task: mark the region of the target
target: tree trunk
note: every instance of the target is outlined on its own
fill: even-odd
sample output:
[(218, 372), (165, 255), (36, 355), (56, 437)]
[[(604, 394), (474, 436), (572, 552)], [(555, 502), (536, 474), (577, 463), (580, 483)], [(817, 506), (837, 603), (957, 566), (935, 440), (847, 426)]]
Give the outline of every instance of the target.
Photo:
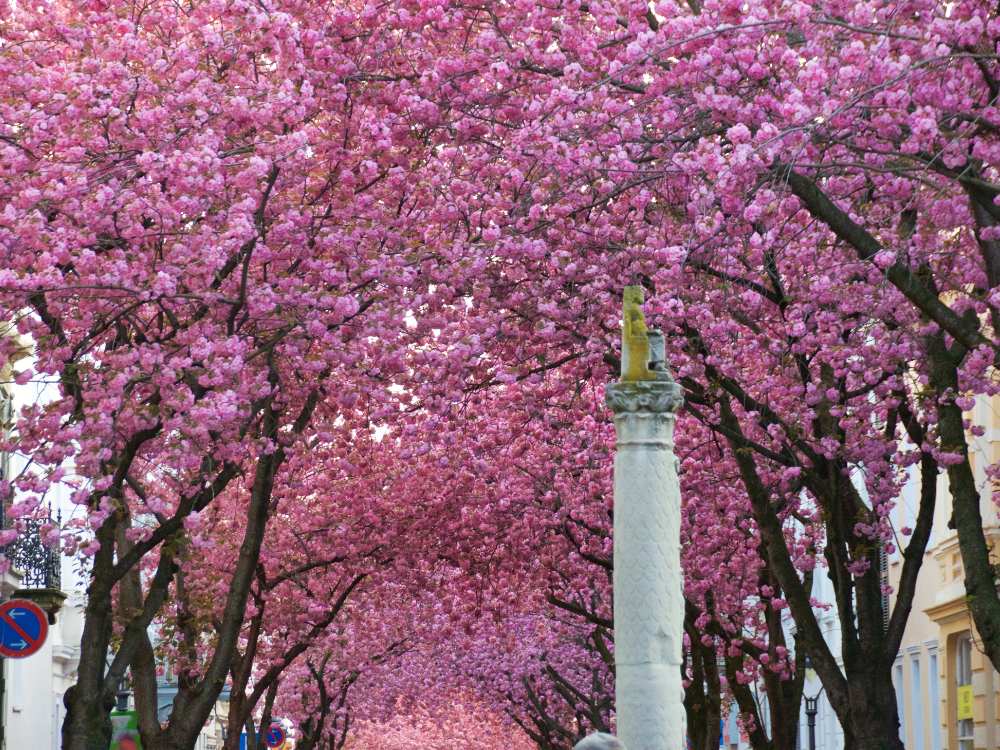
[(114, 705), (114, 696), (105, 694), (106, 661), (112, 630), (112, 608), (111, 589), (107, 582), (113, 563), (116, 516), (112, 514), (97, 531), (97, 538), (101, 545), (94, 560), (81, 641), (81, 649), (76, 684), (67, 691), (64, 697), (66, 713), (62, 726), (62, 750), (107, 750), (110, 744), (112, 732), (110, 713)]
[(230, 698), (229, 711), (227, 721), (227, 735), (223, 746), (223, 750), (239, 750), (240, 733), (245, 729), (245, 720), (249, 719), (248, 712), (243, 711), (243, 704), (245, 701), (245, 694), (232, 690)]
[(195, 743), (194, 741), (186, 743), (171, 736), (164, 734), (155, 738), (148, 747), (143, 741), (143, 750), (193, 750)]
[(721, 701), (721, 685), (715, 649), (702, 644), (697, 629), (686, 611), (684, 626), (691, 644), (689, 654), (691, 668), (688, 686), (684, 692), (684, 706), (687, 719), (688, 736), (692, 750), (718, 750), (720, 739)]
[[(233, 732), (232, 728), (229, 728), (223, 744), (223, 750), (239, 750), (241, 731)], [(301, 747), (301, 743), (299, 743), (298, 747)]]
[(107, 750), (111, 742), (112, 728), (110, 713), (113, 707), (113, 701), (109, 703), (102, 702), (99, 695), (90, 699), (83, 695), (77, 684), (67, 690), (64, 696), (64, 703), (66, 714), (62, 728), (62, 750)]
[(850, 698), (851, 714), (849, 722), (844, 726), (844, 750), (904, 750), (904, 745), (899, 736), (900, 726), (896, 702), (896, 695), (889, 670), (874, 667), (866, 671), (855, 673), (850, 681)]

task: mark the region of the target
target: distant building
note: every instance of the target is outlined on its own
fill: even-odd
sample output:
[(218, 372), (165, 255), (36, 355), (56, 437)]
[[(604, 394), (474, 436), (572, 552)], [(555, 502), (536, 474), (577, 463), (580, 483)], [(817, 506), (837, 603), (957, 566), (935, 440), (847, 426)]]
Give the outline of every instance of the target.
[[(226, 726), (228, 715), (229, 688), (227, 686), (220, 696), (213, 711), (198, 737), (192, 750), (222, 750), (226, 737)], [(178, 683), (169, 663), (165, 663), (157, 680), (158, 714), (161, 723), (168, 722), (173, 708), (173, 703), (178, 691)]]

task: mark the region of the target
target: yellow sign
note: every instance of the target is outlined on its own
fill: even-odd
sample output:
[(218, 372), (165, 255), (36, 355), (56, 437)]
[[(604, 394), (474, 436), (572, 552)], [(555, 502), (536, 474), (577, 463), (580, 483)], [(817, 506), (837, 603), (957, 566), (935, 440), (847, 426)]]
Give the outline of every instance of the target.
[(957, 720), (969, 720), (973, 719), (973, 692), (972, 685), (966, 685), (957, 687)]

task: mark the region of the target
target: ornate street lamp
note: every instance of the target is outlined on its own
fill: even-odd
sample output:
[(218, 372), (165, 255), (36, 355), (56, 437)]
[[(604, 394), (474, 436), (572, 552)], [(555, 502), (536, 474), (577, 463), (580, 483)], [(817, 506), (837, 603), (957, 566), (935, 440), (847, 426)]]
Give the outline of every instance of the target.
[(818, 711), (817, 707), (819, 694), (813, 697), (805, 696), (805, 712), (807, 717), (809, 736), (809, 750), (815, 750), (816, 744), (815, 728), (816, 724), (816, 718)]
[[(816, 746), (816, 737), (815, 733), (816, 719), (818, 712), (818, 701), (822, 693), (824, 688), (821, 686), (819, 691), (813, 697), (807, 696), (804, 697), (806, 714), (809, 734), (809, 750), (815, 750)], [(807, 653), (804, 658), (803, 665), (807, 671), (812, 671), (812, 665), (810, 656)]]
[(125, 712), (129, 710), (128, 701), (131, 693), (126, 676), (123, 675), (119, 680), (117, 685), (115, 710), (119, 712)]

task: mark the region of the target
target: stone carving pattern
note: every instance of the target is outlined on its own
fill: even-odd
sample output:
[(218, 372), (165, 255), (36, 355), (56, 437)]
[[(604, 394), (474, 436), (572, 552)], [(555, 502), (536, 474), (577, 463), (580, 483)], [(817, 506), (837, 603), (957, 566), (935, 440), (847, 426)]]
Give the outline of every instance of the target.
[(640, 413), (675, 413), (683, 401), (682, 391), (679, 385), (673, 381), (661, 380), (609, 384), (606, 388), (606, 403), (617, 414)]

